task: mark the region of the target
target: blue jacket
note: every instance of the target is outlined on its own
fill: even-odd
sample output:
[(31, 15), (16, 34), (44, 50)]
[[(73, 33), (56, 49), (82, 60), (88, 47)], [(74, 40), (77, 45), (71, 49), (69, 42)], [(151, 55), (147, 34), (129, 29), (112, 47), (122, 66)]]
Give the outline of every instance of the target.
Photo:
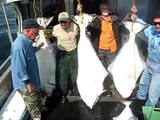
[(148, 56), (147, 65), (148, 69), (151, 74), (156, 72), (160, 72), (160, 32), (156, 32), (155, 29), (155, 27), (154, 26), (150, 26), (144, 30), (144, 32), (145, 34), (148, 39)]
[(11, 60), (12, 78), (14, 90), (22, 89), (26, 89), (27, 87), (23, 81), (25, 81), (29, 79), (30, 82), (34, 85), (36, 89), (39, 89), (40, 87), (40, 81), (38, 67), (37, 60), (35, 54), (35, 50), (30, 39), (26, 36), (23, 34), (19, 34), (19, 35), (14, 42), (11, 49)]

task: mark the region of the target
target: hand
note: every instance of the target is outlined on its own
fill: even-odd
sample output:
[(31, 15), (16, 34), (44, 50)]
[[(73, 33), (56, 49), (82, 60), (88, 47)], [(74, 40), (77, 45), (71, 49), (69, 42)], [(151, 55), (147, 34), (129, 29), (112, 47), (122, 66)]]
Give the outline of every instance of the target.
[(31, 83), (30, 83), (27, 85), (29, 93), (36, 91), (35, 90), (35, 88), (33, 84)]
[(137, 7), (136, 6), (132, 6), (131, 11), (131, 20), (134, 21), (136, 20), (138, 16), (137, 15)]
[(44, 30), (45, 37), (49, 38), (53, 36), (52, 33), (54, 31), (47, 29), (49, 30)]
[(137, 14), (131, 14), (131, 20), (134, 21), (137, 19)]
[(44, 42), (40, 42), (38, 45), (38, 48), (41, 48), (44, 44)]
[(82, 11), (83, 7), (81, 4), (78, 4), (77, 7), (77, 11)]
[(131, 11), (130, 9), (131, 13), (132, 14), (136, 14), (137, 12), (137, 7), (136, 6), (132, 6)]

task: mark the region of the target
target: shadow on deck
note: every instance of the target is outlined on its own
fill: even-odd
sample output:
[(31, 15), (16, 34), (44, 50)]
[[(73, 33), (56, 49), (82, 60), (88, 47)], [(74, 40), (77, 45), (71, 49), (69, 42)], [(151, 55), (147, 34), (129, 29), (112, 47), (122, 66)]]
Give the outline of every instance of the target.
[(122, 112), (125, 107), (125, 105), (117, 101), (111, 101), (109, 97), (103, 97), (105, 98), (101, 98), (99, 102), (92, 108), (94, 109), (89, 109), (82, 100), (78, 100), (69, 102), (67, 104), (63, 105), (59, 105), (51, 111), (47, 118), (43, 118), (46, 120), (112, 120), (113, 117), (117, 116)]

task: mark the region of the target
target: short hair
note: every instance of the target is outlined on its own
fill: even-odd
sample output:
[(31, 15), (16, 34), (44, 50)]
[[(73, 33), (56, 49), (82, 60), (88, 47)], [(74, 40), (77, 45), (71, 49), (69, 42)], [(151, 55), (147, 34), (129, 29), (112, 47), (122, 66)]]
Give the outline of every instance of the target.
[(100, 5), (109, 5), (110, 4), (109, 0), (101, 0), (100, 3)]
[(160, 10), (157, 10), (153, 15), (153, 19), (156, 18), (160, 18)]

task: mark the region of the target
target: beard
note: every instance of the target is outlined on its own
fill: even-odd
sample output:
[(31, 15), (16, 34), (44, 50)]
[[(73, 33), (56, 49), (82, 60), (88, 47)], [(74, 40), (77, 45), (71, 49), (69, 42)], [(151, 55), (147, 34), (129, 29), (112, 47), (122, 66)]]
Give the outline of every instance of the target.
[(107, 16), (109, 13), (110, 12), (102, 12), (102, 15)]

